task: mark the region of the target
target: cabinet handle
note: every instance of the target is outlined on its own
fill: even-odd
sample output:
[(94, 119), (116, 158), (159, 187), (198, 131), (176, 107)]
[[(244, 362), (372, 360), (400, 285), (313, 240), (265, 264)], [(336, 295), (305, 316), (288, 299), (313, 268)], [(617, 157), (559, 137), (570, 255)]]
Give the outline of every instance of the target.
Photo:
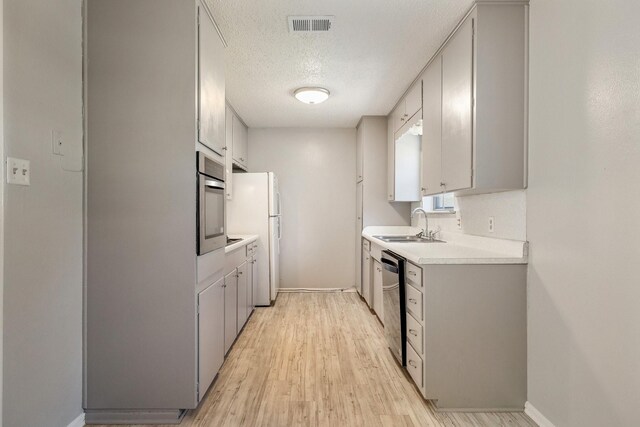
[(417, 276), (416, 272), (412, 271), (409, 271), (408, 274), (413, 276)]
[(411, 367), (417, 368), (417, 365), (415, 361), (411, 360), (409, 360), (408, 363)]
[(383, 271), (379, 268), (377, 268), (377, 271), (379, 272)]
[(446, 183), (442, 182), (441, 181), (440, 186), (445, 186), (445, 184)]
[(409, 298), (408, 301), (414, 304), (417, 304), (417, 300), (412, 298)]
[(416, 330), (412, 329), (409, 329), (409, 333), (410, 333), (415, 336), (417, 336), (417, 334)]
[(238, 277), (242, 275), (244, 273), (240, 271), (239, 273), (238, 271)]
[(227, 146), (225, 146), (221, 148), (223, 149), (221, 150), (226, 150), (224, 151), (228, 150)]
[(405, 112), (404, 117), (408, 117), (408, 113), (407, 115)]

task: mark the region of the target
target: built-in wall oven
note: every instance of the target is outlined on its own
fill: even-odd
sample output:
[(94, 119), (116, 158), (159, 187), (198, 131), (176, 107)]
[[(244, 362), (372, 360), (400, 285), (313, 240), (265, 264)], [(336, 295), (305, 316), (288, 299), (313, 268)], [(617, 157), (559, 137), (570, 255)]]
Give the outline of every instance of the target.
[(383, 269), (383, 297), (384, 331), (389, 348), (398, 361), (402, 366), (406, 366), (406, 351), (405, 347), (406, 335), (405, 292), (405, 259), (390, 251), (382, 251), (381, 262)]
[(198, 188), (197, 207), (197, 254), (202, 255), (220, 248), (223, 248), (226, 244), (225, 217), (225, 198), (224, 165), (201, 152), (197, 151), (197, 184)]

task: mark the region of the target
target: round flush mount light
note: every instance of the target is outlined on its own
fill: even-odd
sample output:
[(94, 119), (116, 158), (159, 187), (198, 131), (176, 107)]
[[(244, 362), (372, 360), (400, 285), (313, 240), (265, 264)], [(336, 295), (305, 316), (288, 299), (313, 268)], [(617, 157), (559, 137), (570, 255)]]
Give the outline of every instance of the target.
[(295, 98), (304, 103), (309, 104), (318, 104), (323, 102), (327, 100), (330, 94), (329, 90), (319, 87), (301, 87), (303, 88), (296, 89), (294, 93)]

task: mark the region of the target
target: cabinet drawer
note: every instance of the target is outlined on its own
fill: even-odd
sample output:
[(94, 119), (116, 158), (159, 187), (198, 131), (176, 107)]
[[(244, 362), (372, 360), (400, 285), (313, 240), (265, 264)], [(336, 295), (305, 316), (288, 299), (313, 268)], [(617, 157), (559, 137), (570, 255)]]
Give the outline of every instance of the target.
[(246, 247), (246, 253), (247, 257), (250, 257), (255, 255), (257, 251), (257, 243), (255, 242), (251, 242), (253, 243), (249, 243)]
[(421, 324), (408, 312), (406, 317), (407, 329), (407, 338), (420, 355), (424, 354), (423, 345), (423, 330)]
[(367, 251), (368, 253), (370, 250), (370, 241), (366, 240), (363, 240), (363, 249)]
[(422, 288), (422, 269), (419, 267), (414, 265), (407, 261), (406, 266), (407, 273), (406, 276), (407, 281), (409, 282), (417, 288)]
[(406, 350), (407, 364), (406, 368), (412, 378), (418, 387), (423, 388), (423, 362), (419, 355), (415, 351), (407, 340), (406, 344)]
[(423, 318), (423, 310), (422, 293), (411, 285), (407, 285), (405, 290), (406, 292), (406, 307), (409, 312), (414, 315), (415, 318), (422, 322)]

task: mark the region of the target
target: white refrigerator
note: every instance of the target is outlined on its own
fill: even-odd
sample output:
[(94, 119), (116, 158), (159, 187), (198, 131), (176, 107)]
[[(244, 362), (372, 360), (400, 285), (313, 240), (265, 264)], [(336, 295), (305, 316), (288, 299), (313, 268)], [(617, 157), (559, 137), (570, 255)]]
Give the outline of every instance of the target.
[(254, 303), (258, 306), (269, 306), (276, 298), (280, 281), (279, 270), (280, 240), (282, 233), (282, 226), (281, 203), (277, 177), (271, 172), (264, 173), (233, 173), (233, 190), (232, 199), (227, 201), (227, 234), (231, 236), (238, 235), (255, 234), (259, 235), (258, 262), (258, 285), (254, 292)]

